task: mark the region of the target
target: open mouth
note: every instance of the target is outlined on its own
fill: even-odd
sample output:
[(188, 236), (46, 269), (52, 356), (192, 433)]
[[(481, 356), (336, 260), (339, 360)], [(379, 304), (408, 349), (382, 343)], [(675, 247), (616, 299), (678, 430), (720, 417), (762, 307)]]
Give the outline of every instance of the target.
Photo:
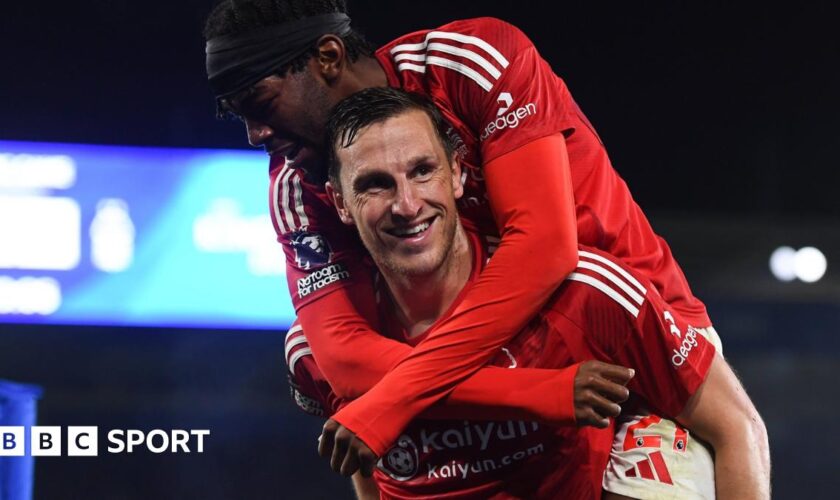
[(434, 222), (434, 218), (432, 218), (415, 224), (392, 228), (386, 230), (387, 233), (398, 238), (408, 239), (419, 238), (425, 235)]

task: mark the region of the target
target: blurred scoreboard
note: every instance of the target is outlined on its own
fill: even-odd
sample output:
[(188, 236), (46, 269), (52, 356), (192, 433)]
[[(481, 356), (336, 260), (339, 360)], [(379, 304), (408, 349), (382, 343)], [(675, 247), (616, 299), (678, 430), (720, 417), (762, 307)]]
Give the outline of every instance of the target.
[(0, 324), (29, 323), (286, 329), (295, 317), (287, 290), (282, 249), (275, 239), (268, 211), (268, 162), (265, 154), (252, 151), (173, 149), (0, 141)]

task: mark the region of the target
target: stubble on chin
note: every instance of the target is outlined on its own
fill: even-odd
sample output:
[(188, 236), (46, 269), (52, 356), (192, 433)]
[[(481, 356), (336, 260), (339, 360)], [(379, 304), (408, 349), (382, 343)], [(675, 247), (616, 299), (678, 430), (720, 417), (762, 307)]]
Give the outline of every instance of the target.
[[(436, 249), (431, 249), (430, 252), (435, 252), (435, 255), (404, 256), (397, 258), (383, 257), (376, 265), (384, 270), (404, 279), (416, 279), (429, 277), (444, 270), (448, 260), (452, 255), (455, 238), (459, 225), (455, 222), (444, 229), (440, 237), (444, 243)], [(422, 263), (418, 261), (422, 258)]]

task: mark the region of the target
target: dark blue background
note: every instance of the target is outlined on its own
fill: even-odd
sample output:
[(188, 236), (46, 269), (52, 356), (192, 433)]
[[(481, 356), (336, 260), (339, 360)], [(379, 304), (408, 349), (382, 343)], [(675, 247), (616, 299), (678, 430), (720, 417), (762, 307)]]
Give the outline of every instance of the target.
[[(836, 390), (840, 285), (836, 276), (840, 207), (837, 133), (840, 128), (840, 50), (831, 3), (733, 2), (485, 2), (470, 4), (449, 1), (408, 2), (351, 1), (351, 14), (373, 42), (383, 43), (410, 30), (435, 26), (459, 17), (494, 15), (521, 26), (565, 81), (605, 142), (617, 169), (630, 185), (636, 199), (671, 244), (697, 294), (707, 302), (730, 359), (767, 422), (773, 455), (775, 498), (829, 498), (833, 492), (834, 454), (840, 442), (833, 429), (840, 411)], [(346, 482), (330, 473), (314, 454), (318, 422), (299, 413), (288, 399), (282, 356), (283, 332), (114, 329), (86, 327), (0, 326), (0, 377), (44, 385), (41, 425), (98, 425), (108, 428), (211, 428), (205, 455), (130, 455), (38, 460), (35, 497), (47, 499), (248, 498), (350, 498)], [(211, 2), (195, 0), (172, 2), (105, 0), (74, 2), (45, 1), (6, 5), (0, 20), (0, 139), (201, 147), (245, 147), (240, 123), (215, 121), (213, 100), (204, 81), (202, 24)], [(820, 285), (779, 284), (767, 273), (767, 258), (776, 244), (803, 246), (817, 241), (829, 258), (829, 273)]]

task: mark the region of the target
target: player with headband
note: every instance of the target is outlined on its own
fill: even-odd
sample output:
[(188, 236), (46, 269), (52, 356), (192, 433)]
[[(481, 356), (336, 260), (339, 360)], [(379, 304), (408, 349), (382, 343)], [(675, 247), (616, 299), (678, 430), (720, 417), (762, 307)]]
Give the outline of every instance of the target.
[[(377, 453), (382, 453), (410, 419), (446, 395), (480, 367), (527, 322), (577, 263), (577, 241), (608, 251), (648, 278), (671, 307), (702, 332), (712, 333), (704, 307), (692, 294), (667, 245), (654, 232), (610, 163), (600, 140), (571, 97), (568, 90), (520, 30), (495, 19), (472, 19), (406, 35), (371, 54), (355, 32), (320, 24), (310, 32), (309, 46), (301, 42), (299, 20), (347, 11), (342, 2), (223, 2), (208, 19), (208, 75), (222, 108), (243, 117), (252, 143), (272, 153), (271, 174), (272, 219), (287, 252), (289, 283), (300, 319), (321, 368), (339, 395), (354, 398), (375, 387), (334, 416)], [(329, 110), (340, 98), (366, 87), (390, 85), (430, 94), (450, 124), (467, 172), (464, 178), (465, 195), (459, 207), (464, 221), (484, 234), (500, 236), (498, 251), (454, 314), (434, 326), (427, 340), (412, 350), (376, 336), (369, 274), (356, 241), (335, 219), (321, 186), (325, 175), (314, 152), (322, 146), (323, 127)], [(436, 231), (435, 220), (422, 220), (395, 231), (394, 238), (421, 238), (428, 230)], [(284, 45), (283, 60), (272, 66), (266, 45)], [(227, 52), (239, 52), (222, 63), (215, 60)], [(366, 352), (381, 353), (369, 360)], [(217, 48), (218, 39), (230, 42)]]

